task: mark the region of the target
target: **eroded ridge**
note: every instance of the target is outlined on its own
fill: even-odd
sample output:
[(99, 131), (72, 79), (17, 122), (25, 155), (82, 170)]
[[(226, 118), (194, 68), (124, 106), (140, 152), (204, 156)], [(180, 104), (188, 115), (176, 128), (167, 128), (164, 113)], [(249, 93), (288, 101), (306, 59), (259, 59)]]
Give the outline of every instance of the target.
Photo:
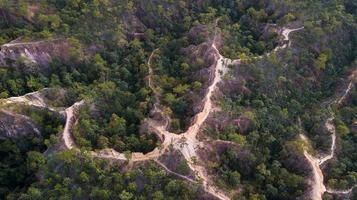
[[(214, 76), (206, 92), (203, 102), (203, 108), (201, 112), (197, 113), (193, 120), (192, 125), (183, 133), (179, 135), (168, 131), (168, 126), (169, 120), (167, 117), (164, 124), (158, 123), (152, 119), (148, 119), (149, 130), (155, 133), (162, 141), (161, 145), (150, 152), (146, 154), (135, 152), (129, 156), (123, 153), (119, 153), (113, 149), (106, 149), (96, 152), (93, 151), (89, 153), (94, 157), (105, 159), (135, 162), (153, 160), (167, 172), (192, 183), (197, 183), (201, 181), (205, 191), (215, 197), (222, 200), (227, 200), (231, 198), (216, 187), (204, 167), (199, 164), (200, 159), (196, 151), (203, 146), (203, 142), (199, 141), (197, 137), (201, 127), (207, 119), (213, 108), (213, 103), (211, 99), (218, 83), (222, 80), (222, 76), (228, 71), (228, 66), (232, 64), (239, 64), (241, 60), (233, 60), (223, 57), (220, 53), (216, 45), (217, 29), (218, 18), (215, 23), (215, 32), (210, 48), (214, 51), (215, 61), (213, 66), (214, 72)], [(190, 168), (195, 174), (198, 181), (172, 171), (157, 159), (171, 147), (180, 151), (186, 160)], [(65, 109), (66, 118), (66, 122), (62, 136), (64, 146), (68, 149), (78, 149), (71, 134), (72, 129), (78, 118), (77, 113), (81, 106), (85, 105), (85, 101), (80, 101)], [(160, 93), (155, 87), (153, 83), (153, 70), (151, 64), (154, 54), (160, 49), (155, 49), (151, 54), (148, 60), (149, 75), (148, 84), (153, 91), (155, 100), (153, 112), (159, 112), (165, 117), (161, 108), (159, 100)], [(38, 93), (32, 93), (20, 98), (10, 100), (15, 101), (26, 102), (27, 104), (42, 107), (48, 107), (45, 102), (35, 98), (29, 99), (25, 96), (31, 95), (32, 96)], [(302, 29), (289, 29), (285, 28), (281, 30), (285, 41), (289, 41), (288, 45), (277, 47), (274, 51), (288, 47), (290, 43), (289, 38), (289, 33)]]
[[(68, 53), (71, 46), (70, 42), (67, 40), (58, 38), (56, 39), (42, 40), (38, 41), (28, 42), (24, 42), (18, 41), (22, 39), (17, 39), (10, 42), (11, 43), (4, 44), (0, 46), (0, 63), (8, 67), (8, 60), (15, 61), (20, 58), (21, 58), (26, 65), (31, 66), (41, 65), (42, 67), (38, 69), (35, 68), (31, 70), (40, 70), (44, 67), (48, 67), (54, 57), (60, 58), (62, 61), (68, 60), (69, 56)], [(14, 66), (11, 63), (10, 66)]]
[(64, 143), (65, 147), (69, 149), (75, 148), (76, 146), (74, 141), (71, 135), (71, 131), (75, 122), (76, 122), (76, 111), (77, 113), (79, 109), (84, 103), (83, 99), (82, 101), (76, 103), (66, 109), (65, 110), (66, 117), (66, 121), (64, 129), (62, 136)]
[[(309, 153), (305, 148), (304, 151), (304, 155), (310, 164), (312, 168), (313, 172), (313, 177), (311, 181), (311, 198), (314, 200), (322, 200), (322, 197), (325, 192), (333, 194), (350, 194), (356, 185), (346, 190), (337, 190), (326, 187), (324, 183), (324, 176), (321, 167), (324, 163), (334, 158), (335, 154), (336, 144), (336, 133), (335, 126), (333, 122), (335, 118), (335, 116), (331, 108), (331, 104), (332, 105), (340, 106), (345, 99), (347, 97), (353, 86), (355, 73), (353, 73), (349, 78), (350, 81), (347, 87), (344, 91), (342, 95), (332, 102), (328, 107), (331, 116), (326, 120), (325, 125), (326, 129), (331, 133), (331, 145), (329, 154), (325, 155), (320, 155), (314, 156)], [(300, 137), (304, 141), (308, 142), (308, 138), (301, 132)]]
[(0, 105), (2, 104), (6, 105), (7, 104), (11, 104), (15, 103), (27, 105), (36, 107), (40, 108), (44, 108), (48, 109), (52, 111), (56, 111), (56, 109), (48, 105), (47, 104), (44, 99), (40, 92), (42, 92), (48, 89), (49, 88), (45, 88), (40, 91), (39, 91), (28, 93), (22, 96), (12, 97), (5, 99), (0, 99)]

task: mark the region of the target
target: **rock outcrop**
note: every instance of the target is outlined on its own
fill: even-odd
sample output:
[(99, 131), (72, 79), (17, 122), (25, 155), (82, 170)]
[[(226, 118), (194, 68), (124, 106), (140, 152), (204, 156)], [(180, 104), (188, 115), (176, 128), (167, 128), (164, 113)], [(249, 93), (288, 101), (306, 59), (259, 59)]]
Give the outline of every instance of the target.
[(0, 51), (0, 66), (17, 66), (20, 64), (24, 64), (27, 66), (37, 66), (39, 65), (44, 66), (48, 66), (53, 58), (58, 58), (65, 61), (69, 59), (69, 51), (71, 46), (68, 40), (62, 39), (55, 39), (51, 40), (46, 40), (34, 42), (21, 42), (16, 40), (6, 44), (2, 45)]
[(40, 132), (38, 128), (32, 120), (28, 117), (23, 115), (17, 114), (7, 110), (3, 109), (4, 110), (0, 110), (0, 139), (13, 138), (17, 138), (28, 135), (40, 135)]

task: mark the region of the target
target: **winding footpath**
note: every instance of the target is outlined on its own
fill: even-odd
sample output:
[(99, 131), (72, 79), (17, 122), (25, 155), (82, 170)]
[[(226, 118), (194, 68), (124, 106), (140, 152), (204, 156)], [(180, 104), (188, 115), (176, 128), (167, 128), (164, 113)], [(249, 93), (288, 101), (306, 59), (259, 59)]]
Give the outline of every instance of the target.
[(212, 102), (211, 98), (218, 84), (221, 80), (222, 75), (224, 75), (227, 71), (229, 66), (232, 62), (231, 60), (223, 57), (219, 52), (214, 42), (212, 42), (211, 48), (215, 49), (216, 63), (214, 74), (214, 79), (209, 87), (205, 97), (203, 110), (195, 116), (193, 125), (189, 127), (187, 131), (181, 135), (186, 141), (186, 145), (180, 148), (181, 151), (187, 161), (190, 167), (202, 181), (203, 185), (208, 192), (214, 195), (220, 199), (229, 199), (224, 193), (220, 191), (211, 184), (209, 179), (206, 174), (206, 170), (201, 166), (197, 165), (195, 162), (198, 158), (196, 151), (199, 148), (203, 145), (197, 138), (197, 135), (202, 125), (208, 117), (212, 109)]
[[(304, 29), (304, 27), (301, 27), (299, 28), (292, 29), (288, 28), (282, 28), (279, 32), (280, 35), (283, 36), (283, 45), (280, 45), (276, 47), (270, 52), (266, 53), (266, 56), (270, 56), (273, 53), (279, 52), (278, 51), (286, 48), (291, 46), (291, 42), (292, 43), (289, 36), (290, 36), (291, 33), (297, 31)], [(260, 56), (253, 57), (253, 59), (260, 59), (264, 57), (264, 55), (260, 55)]]
[[(220, 200), (229, 200), (230, 198), (226, 193), (217, 188), (204, 167), (198, 163), (205, 163), (205, 161), (201, 161), (197, 154), (197, 150), (203, 147), (203, 143), (197, 139), (197, 134), (213, 109), (212, 97), (218, 83), (222, 80), (222, 76), (228, 71), (228, 66), (232, 64), (239, 64), (240, 60), (233, 60), (223, 57), (216, 46), (217, 26), (219, 18), (215, 23), (215, 29), (214, 38), (210, 47), (214, 54), (216, 61), (214, 65), (214, 77), (206, 92), (203, 102), (203, 108), (201, 112), (197, 113), (193, 120), (192, 125), (183, 133), (179, 135), (168, 131), (169, 120), (167, 117), (165, 124), (159, 123), (152, 119), (147, 120), (149, 127), (162, 141), (161, 146), (146, 154), (136, 152), (132, 153), (129, 157), (112, 149), (106, 149), (96, 152), (90, 152), (93, 157), (116, 160), (133, 162), (137, 162), (149, 160), (153, 160), (169, 173), (193, 183), (200, 182), (176, 173), (167, 168), (164, 164), (157, 160), (171, 146), (180, 151), (187, 161), (189, 167), (195, 174), (197, 179), (201, 181), (205, 191)], [(72, 136), (72, 129), (77, 120), (77, 113), (80, 107), (84, 105), (85, 101), (80, 101), (65, 110), (66, 118), (66, 122), (62, 136), (63, 142), (67, 149), (78, 149)], [(165, 117), (161, 109), (159, 100), (160, 94), (155, 87), (152, 80), (153, 72), (151, 64), (154, 54), (160, 49), (155, 49), (151, 54), (148, 60), (149, 76), (148, 84), (154, 93), (155, 101), (153, 111), (161, 113)], [(10, 100), (15, 101), (27, 102), (27, 104), (42, 107), (47, 107), (47, 105), (36, 98), (29, 100), (25, 97)], [(277, 48), (273, 51), (276, 51), (290, 46), (289, 33), (302, 29), (293, 29), (283, 28), (282, 33), (284, 40), (289, 43)]]
[[(311, 155), (305, 148), (304, 151), (304, 155), (309, 162), (313, 170), (313, 177), (310, 184), (312, 188), (311, 191), (311, 196), (312, 200), (322, 200), (322, 197), (325, 192), (333, 194), (350, 194), (355, 186), (354, 186), (347, 190), (336, 190), (326, 187), (324, 183), (324, 176), (322, 171), (321, 166), (328, 161), (334, 158), (335, 154), (336, 144), (336, 132), (335, 127), (333, 122), (335, 118), (335, 116), (331, 108), (331, 104), (335, 104), (336, 106), (340, 106), (347, 96), (352, 88), (354, 82), (353, 78), (355, 73), (353, 73), (349, 78), (350, 81), (347, 88), (344, 92), (341, 97), (331, 103), (328, 107), (331, 116), (326, 120), (325, 125), (326, 129), (331, 133), (331, 141), (330, 154), (323, 156), (318, 156), (320, 155), (315, 156)], [(301, 132), (300, 137), (304, 141), (308, 142), (308, 138)]]
[(71, 135), (71, 127), (72, 129), (75, 122), (75, 118), (74, 116), (75, 114), (84, 103), (84, 101), (80, 101), (65, 109), (66, 119), (66, 121), (62, 136), (64, 143), (66, 148), (71, 149), (76, 147), (75, 144), (75, 143)]
[[(290, 47), (291, 45), (291, 40), (289, 38), (290, 33), (301, 30), (305, 27), (301, 27), (299, 28), (293, 29), (289, 29), (283, 28), (281, 31), (281, 35), (282, 35), (284, 39), (283, 38), (284, 44), (282, 46), (278, 46), (274, 49), (273, 50), (272, 52), (276, 52), (287, 47)], [(271, 53), (266, 54), (269, 56), (270, 54)]]

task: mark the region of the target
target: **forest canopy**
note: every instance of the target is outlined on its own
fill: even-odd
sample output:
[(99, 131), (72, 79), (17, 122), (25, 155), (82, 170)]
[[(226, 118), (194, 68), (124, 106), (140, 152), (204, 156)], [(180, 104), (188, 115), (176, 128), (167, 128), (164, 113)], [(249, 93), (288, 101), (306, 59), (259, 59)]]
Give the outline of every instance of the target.
[[(183, 0), (117, 0), (39, 0), (0, 0), (0, 101), (51, 88), (54, 92), (38, 100), (42, 106), (9, 106), (0, 102), (0, 111), (20, 115), (40, 131), (35, 135), (24, 130), (21, 137), (0, 137), (0, 199), (182, 199), (210, 199), (209, 189), (212, 185), (231, 199), (244, 200), (308, 199), (311, 192), (313, 171), (304, 151), (314, 156), (327, 155), (331, 152), (332, 136), (327, 126), (330, 118), (335, 131), (337, 149), (332, 151), (334, 157), (321, 167), (326, 187), (345, 191), (357, 184), (356, 151), (356, 125), (357, 121), (355, 72), (357, 61), (357, 3), (353, 0), (302, 1), (250, 0), (209, 0), (205, 1)], [(86, 103), (73, 113), (77, 118), (72, 121), (71, 136), (77, 149), (64, 150), (62, 138), (70, 106), (82, 100)], [(176, 135), (181, 135), (196, 128), (198, 137), (193, 140), (181, 137), (178, 145), (171, 144), (166, 150), (162, 139), (152, 126)], [(111, 150), (125, 154), (127, 161), (123, 164), (114, 159), (101, 159), (93, 156)], [(197, 138), (201, 145), (195, 149), (195, 156), (188, 158), (184, 151), (174, 156), (176, 146), (187, 146), (188, 151)], [(157, 159), (140, 163), (130, 161), (130, 156), (152, 156), (152, 152), (165, 155)], [(210, 104), (206, 119), (197, 127), (191, 125), (198, 121), (197, 113), (205, 111), (208, 97)], [(5, 124), (6, 120), (0, 119), (0, 134), (11, 133)], [(325, 194), (323, 199), (340, 199), (341, 195)], [(204, 168), (204, 174), (191, 169), (197, 166)], [(229, 66), (224, 70), (215, 71), (220, 64)], [(216, 75), (223, 76), (215, 86)], [(26, 96), (20, 98), (37, 101)], [(303, 133), (308, 140), (301, 139)], [(207, 175), (209, 184), (202, 174)]]

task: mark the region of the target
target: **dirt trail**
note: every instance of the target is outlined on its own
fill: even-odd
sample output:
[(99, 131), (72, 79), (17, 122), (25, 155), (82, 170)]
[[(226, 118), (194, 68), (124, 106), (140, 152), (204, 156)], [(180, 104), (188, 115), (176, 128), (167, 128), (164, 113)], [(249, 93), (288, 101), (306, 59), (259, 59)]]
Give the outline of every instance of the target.
[(172, 174), (180, 178), (192, 183), (196, 183), (198, 182), (194, 180), (189, 178), (186, 176), (184, 176), (175, 172), (174, 172), (169, 169), (162, 163), (158, 160), (155, 160), (156, 163), (162, 167), (168, 172), (171, 174)]
[(195, 116), (193, 125), (189, 127), (187, 131), (181, 135), (186, 140), (186, 145), (184, 145), (179, 148), (187, 161), (191, 169), (195, 172), (198, 177), (202, 179), (203, 185), (208, 192), (220, 199), (231, 199), (224, 194), (224, 193), (220, 191), (211, 184), (209, 178), (207, 177), (206, 170), (201, 166), (195, 164), (193, 159), (197, 160), (198, 159), (196, 151), (202, 144), (197, 138), (197, 135), (202, 125), (206, 120), (210, 113), (212, 109), (212, 102), (211, 98), (215, 89), (216, 89), (217, 85), (221, 80), (222, 75), (227, 71), (228, 67), (232, 62), (230, 59), (225, 58), (221, 55), (216, 47), (215, 43), (213, 42), (211, 47), (215, 50), (217, 58), (214, 75), (215, 73), (214, 79), (209, 87), (205, 97), (204, 103), (203, 110)]
[(335, 127), (333, 123), (334, 119), (334, 116), (331, 110), (330, 112), (332, 116), (333, 117), (328, 118), (325, 124), (325, 126), (327, 129), (331, 134), (331, 138), (332, 140), (330, 149), (330, 153), (328, 155), (324, 156), (323, 157), (319, 159), (319, 165), (321, 165), (327, 161), (333, 158), (336, 146), (336, 132)]
[[(312, 188), (311, 195), (312, 200), (322, 200), (322, 195), (326, 192), (334, 194), (348, 194), (352, 192), (352, 190), (355, 186), (347, 190), (336, 190), (327, 188), (324, 184), (324, 177), (323, 173), (321, 169), (321, 165), (333, 158), (334, 158), (336, 146), (336, 132), (335, 127), (333, 123), (335, 117), (330, 105), (329, 104), (328, 109), (331, 115), (331, 117), (326, 120), (325, 126), (327, 130), (331, 133), (331, 137), (332, 141), (331, 140), (330, 154), (323, 156), (314, 156), (308, 153), (306, 149), (304, 151), (304, 155), (309, 162), (313, 170), (313, 178), (310, 183)], [(350, 77), (350, 81), (347, 88), (344, 92), (342, 96), (331, 103), (339, 106), (343, 102), (349, 93), (353, 86), (353, 82), (354, 74)], [(301, 133), (300, 136), (303, 140), (308, 142), (307, 137)]]
[(153, 71), (151, 63), (153, 58), (153, 57), (158, 50), (159, 52), (159, 48), (158, 48), (154, 50), (149, 57), (148, 61), (147, 62), (148, 69), (149, 73), (148, 78), (148, 84), (149, 88), (153, 91), (155, 99), (155, 104), (160, 102), (159, 101), (160, 94), (155, 87), (153, 83)]
[[(337, 101), (337, 104), (340, 105), (345, 99), (349, 93), (353, 86), (353, 82), (351, 81), (348, 86), (341, 98)], [(354, 74), (349, 78), (352, 79), (354, 78)]]
[(83, 99), (82, 101), (78, 102), (77, 102), (70, 107), (69, 106), (66, 110), (65, 108), (66, 118), (66, 123), (63, 132), (62, 137), (64, 141), (66, 148), (71, 149), (76, 147), (75, 144), (75, 143), (72, 137), (71, 130), (76, 120), (75, 117), (75, 112), (77, 112), (80, 106), (82, 106), (84, 103)]
[[(194, 118), (192, 125), (187, 129), (187, 131), (179, 135), (172, 133), (168, 132), (164, 126), (155, 127), (158, 132), (163, 135), (164, 140), (162, 144), (162, 149), (167, 149), (171, 143), (176, 149), (180, 150), (187, 161), (190, 168), (195, 172), (197, 177), (201, 179), (204, 187), (206, 191), (219, 199), (230, 199), (224, 193), (219, 191), (208, 183), (209, 182), (207, 176), (203, 167), (195, 164), (193, 160), (197, 159), (197, 155), (196, 150), (203, 144), (197, 139), (197, 135), (203, 123), (204, 123), (212, 109), (212, 103), (211, 98), (216, 87), (217, 83), (221, 81), (221, 72), (223, 75), (226, 70), (227, 72), (227, 66), (232, 62), (228, 59), (224, 59), (219, 53), (213, 41), (211, 48), (215, 49), (215, 54), (217, 62), (215, 67), (214, 78), (211, 84), (208, 88), (204, 100), (204, 105), (202, 111), (197, 114)], [(151, 78), (149, 76), (149, 87), (154, 91), (154, 95), (158, 97), (159, 95), (153, 85)], [(155, 49), (149, 58), (148, 64), (149, 68), (149, 73), (152, 74), (152, 69), (150, 64), (153, 54), (156, 50)], [(159, 98), (156, 98), (156, 101), (154, 109), (158, 111), (159, 102)], [(158, 157), (162, 153), (155, 151), (158, 153), (153, 153), (154, 157)], [(170, 173), (175, 173), (170, 171), (165, 167), (163, 168)], [(146, 155), (141, 159), (145, 159)], [(164, 166), (160, 162), (159, 165)], [(191, 180), (187, 177), (184, 178)]]
[[(285, 45), (284, 43), (282, 46), (278, 46), (274, 49), (273, 50), (272, 52), (276, 52), (281, 49), (283, 49), (287, 47), (290, 47), (291, 45), (291, 40), (289, 38), (290, 33), (301, 30), (305, 27), (299, 27), (301, 28), (291, 29), (287, 28), (283, 28), (281, 34), (284, 38)], [(267, 54), (270, 55), (270, 53)], [(286, 43), (287, 42), (287, 45)]]
[[(170, 118), (164, 113), (163, 108), (160, 107), (160, 99), (161, 95), (160, 91), (158, 91), (154, 84), (153, 80), (154, 72), (153, 74), (152, 64), (152, 60), (156, 52), (160, 50), (159, 49), (158, 47), (157, 49), (153, 50), (147, 62), (148, 69), (149, 73), (148, 78), (148, 84), (149, 88), (153, 91), (154, 95), (155, 102), (153, 106), (152, 113), (158, 113), (162, 116), (165, 121), (165, 124), (160, 127), (158, 126), (161, 126), (157, 124), (153, 124), (156, 122), (150, 121), (149, 122), (150, 124), (157, 128), (164, 129), (166, 130), (169, 125), (170, 121)], [(161, 131), (156, 131), (160, 134)], [(163, 137), (162, 135), (160, 138)]]
[[(137, 161), (154, 160), (167, 171), (181, 178), (191, 182), (197, 182), (189, 178), (171, 171), (163, 164), (156, 159), (172, 144), (176, 149), (180, 150), (187, 161), (190, 168), (195, 172), (197, 177), (202, 180), (203, 185), (206, 191), (221, 200), (231, 199), (216, 188), (212, 183), (204, 168), (196, 163), (197, 157), (196, 150), (203, 145), (196, 137), (202, 125), (209, 115), (212, 109), (212, 102), (211, 98), (215, 89), (220, 81), (222, 76), (227, 70), (228, 65), (241, 62), (238, 60), (231, 60), (223, 57), (219, 52), (215, 43), (217, 31), (216, 28), (214, 39), (211, 48), (215, 49), (216, 63), (214, 74), (214, 78), (211, 84), (208, 88), (204, 100), (203, 110), (196, 115), (192, 124), (185, 133), (178, 135), (167, 131), (168, 120), (164, 125), (156, 124), (153, 120), (148, 122), (163, 139), (163, 141), (160, 148), (155, 148), (153, 151), (146, 154), (140, 153), (132, 153), (129, 161)], [(324, 192), (339, 194), (349, 194), (353, 189), (343, 190), (335, 190), (326, 188), (324, 184), (324, 177), (320, 166), (334, 157), (336, 141), (336, 132), (333, 124), (334, 116), (331, 110), (331, 117), (326, 121), (325, 126), (331, 134), (332, 142), (329, 155), (321, 157), (314, 157), (305, 150), (304, 154), (313, 169), (312, 194), (312, 200), (321, 200)], [(71, 134), (71, 130), (76, 120), (76, 113), (79, 107), (83, 105), (85, 101), (80, 101), (65, 110), (66, 118), (66, 122), (63, 133), (64, 146), (69, 149), (77, 148)], [(18, 97), (13, 97), (0, 101), (5, 104), (12, 103), (23, 103), (29, 105), (43, 108), (47, 108), (53, 111), (57, 111), (53, 108), (48, 106), (44, 101), (39, 92), (34, 92)], [(149, 74), (148, 85), (153, 90), (155, 99), (154, 112), (162, 112), (159, 107), (160, 105), (159, 100), (160, 94), (156, 89), (153, 83), (152, 77), (153, 71), (151, 65), (151, 61), (154, 54), (160, 49), (155, 49), (151, 54), (148, 60)], [(91, 152), (92, 156), (106, 159), (110, 159), (126, 161), (128, 160), (125, 154), (117, 152), (112, 149), (107, 149), (97, 152)], [(273, 52), (283, 49), (290, 46), (291, 42), (289, 38), (289, 33), (300, 30), (304, 27), (295, 29), (283, 28), (281, 33), (287, 43), (281, 46), (276, 47)], [(338, 105), (342, 103), (347, 96), (353, 86), (352, 80), (341, 97), (337, 100), (333, 102)], [(17, 45), (25, 45), (30, 43), (9, 43), (2, 46), (9, 47)], [(309, 140), (301, 133), (301, 138), (306, 141)], [(267, 56), (271, 55), (268, 52)]]
[[(280, 32), (279, 30), (281, 36), (283, 36), (283, 40), (284, 44), (280, 46), (275, 47), (271, 52), (267, 53), (266, 52), (266, 56), (270, 56), (271, 54), (283, 49), (284, 49), (291, 46), (290, 33), (304, 29), (304, 27), (302, 27), (293, 29), (287, 28), (282, 28)], [(260, 55), (260, 56), (253, 57), (253, 59), (260, 59), (264, 57), (264, 55)]]

